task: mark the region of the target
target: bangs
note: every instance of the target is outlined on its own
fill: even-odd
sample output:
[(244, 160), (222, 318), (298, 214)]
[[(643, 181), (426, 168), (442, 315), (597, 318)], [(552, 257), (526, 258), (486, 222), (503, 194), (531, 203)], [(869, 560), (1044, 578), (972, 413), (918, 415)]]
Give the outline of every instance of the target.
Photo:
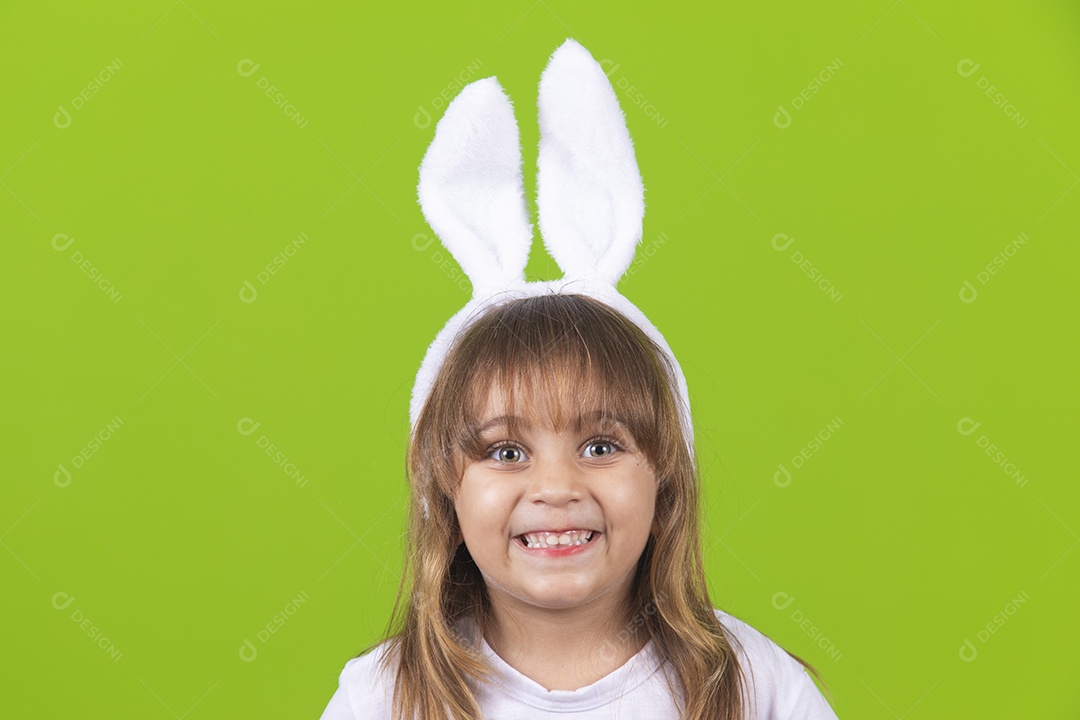
[(625, 440), (634, 444), (645, 443), (655, 434), (647, 398), (634, 398), (625, 394), (631, 388), (614, 386), (612, 377), (592, 369), (562, 365), (557, 361), (542, 368), (535, 364), (499, 368), (490, 373), (476, 373), (471, 377), (466, 399), (463, 403), (463, 430), (456, 447), (466, 458), (479, 459), (488, 443), (481, 434), (485, 426), (494, 424), (515, 438), (531, 428), (544, 428), (556, 433), (568, 429), (578, 434), (601, 428), (608, 434), (624, 432), (631, 436)]
[(527, 427), (546, 427), (557, 433), (567, 428), (580, 432), (595, 426), (618, 438), (621, 428), (660, 474), (659, 458), (670, 457), (669, 445), (680, 440), (669, 435), (675, 412), (671, 370), (663, 359), (663, 352), (635, 325), (609, 306), (585, 296), (553, 294), (520, 299), (495, 308), (468, 328), (446, 360), (447, 376), (438, 400), (445, 423), (436, 423), (457, 432), (443, 438), (444, 448), (453, 449), (460, 460), (479, 459), (490, 441), (481, 436), (481, 427), (499, 415), (504, 429), (514, 436)]

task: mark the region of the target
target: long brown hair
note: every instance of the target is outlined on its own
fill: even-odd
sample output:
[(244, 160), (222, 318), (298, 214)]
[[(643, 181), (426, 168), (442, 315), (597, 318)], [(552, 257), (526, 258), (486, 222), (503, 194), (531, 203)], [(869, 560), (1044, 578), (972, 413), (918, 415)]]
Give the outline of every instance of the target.
[[(734, 649), (735, 638), (726, 631), (714, 613), (706, 584), (700, 540), (699, 475), (679, 421), (679, 395), (673, 391), (674, 370), (663, 351), (637, 326), (609, 306), (584, 295), (553, 293), (508, 301), (488, 311), (464, 330), (448, 354), (410, 437), (405, 469), (413, 496), (406, 526), (405, 568), (386, 634), (359, 655), (387, 642), (380, 667), (394, 672), (394, 720), (479, 720), (481, 713), (470, 684), (489, 680), (491, 669), (469, 641), (459, 635), (457, 621), (470, 616), (482, 632), (492, 621), (491, 604), (481, 575), (464, 544), (457, 544), (459, 528), (453, 500), (466, 461), (483, 449), (476, 430), (491, 388), (500, 388), (512, 414), (535, 424), (543, 417), (560, 427), (577, 411), (598, 409), (623, 421), (658, 478), (654, 527), (639, 561), (628, 609), (638, 641), (652, 640), (658, 656), (670, 663), (669, 686), (686, 720), (743, 720), (749, 700), (746, 677)], [(791, 656), (818, 675), (805, 661)]]

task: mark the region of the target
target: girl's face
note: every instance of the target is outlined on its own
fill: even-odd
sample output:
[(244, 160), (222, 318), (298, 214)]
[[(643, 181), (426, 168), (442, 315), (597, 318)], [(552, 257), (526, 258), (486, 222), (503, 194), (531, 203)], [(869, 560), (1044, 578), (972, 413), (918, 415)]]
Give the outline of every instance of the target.
[(584, 413), (577, 428), (573, 420), (559, 433), (547, 427), (528, 427), (522, 418), (518, 435), (510, 436), (504, 420), (505, 410), (498, 393), (492, 393), (481, 419), (481, 435), (487, 448), (482, 458), (468, 458), (455, 501), (462, 538), (481, 573), (493, 601), (551, 609), (569, 609), (593, 602), (623, 602), (623, 597), (600, 598), (611, 591), (627, 592), (653, 525), (657, 486), (654, 470), (634, 443), (634, 438), (618, 421)]

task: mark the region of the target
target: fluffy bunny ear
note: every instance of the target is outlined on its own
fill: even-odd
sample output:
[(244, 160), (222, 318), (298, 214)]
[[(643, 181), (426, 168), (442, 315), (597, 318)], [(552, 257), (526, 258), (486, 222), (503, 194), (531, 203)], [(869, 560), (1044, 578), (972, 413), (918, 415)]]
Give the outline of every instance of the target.
[(495, 78), (490, 77), (468, 84), (450, 104), (437, 126), (435, 135), (421, 163), (418, 193), (422, 211), (429, 224), (461, 266), (473, 285), (474, 296), (523, 278), (533, 233), (524, 198), (519, 134), (510, 101)]
[(553, 53), (541, 78), (539, 93), (539, 123), (541, 136), (538, 161), (537, 196), (540, 226), (545, 247), (569, 278), (592, 278), (615, 286), (631, 262), (642, 235), (644, 191), (629, 132), (614, 91), (602, 69), (585, 48), (570, 38)]

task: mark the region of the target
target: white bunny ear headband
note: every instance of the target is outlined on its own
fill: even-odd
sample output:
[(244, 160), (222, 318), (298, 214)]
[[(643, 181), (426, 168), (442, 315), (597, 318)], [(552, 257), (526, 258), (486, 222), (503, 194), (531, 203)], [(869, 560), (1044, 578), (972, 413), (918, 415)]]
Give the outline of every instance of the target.
[(625, 119), (607, 76), (585, 48), (569, 38), (552, 55), (541, 77), (538, 102), (540, 136), (537, 184), (537, 203), (544, 246), (565, 274), (562, 280), (526, 283), (524, 273), (533, 236), (525, 202), (518, 129), (510, 101), (494, 76), (468, 84), (446, 109), (420, 167), (419, 200), (425, 218), (469, 278), (473, 287), (473, 298), (451, 318), (429, 346), (415, 380), (410, 403), (410, 426), (415, 427), (438, 371), (458, 334), (489, 308), (517, 298), (563, 292), (588, 295), (616, 309), (642, 329), (667, 355), (675, 372), (681, 421), (692, 456), (693, 434), (685, 377), (662, 335), (637, 307), (617, 291), (616, 284), (631, 263), (642, 234), (644, 191)]

